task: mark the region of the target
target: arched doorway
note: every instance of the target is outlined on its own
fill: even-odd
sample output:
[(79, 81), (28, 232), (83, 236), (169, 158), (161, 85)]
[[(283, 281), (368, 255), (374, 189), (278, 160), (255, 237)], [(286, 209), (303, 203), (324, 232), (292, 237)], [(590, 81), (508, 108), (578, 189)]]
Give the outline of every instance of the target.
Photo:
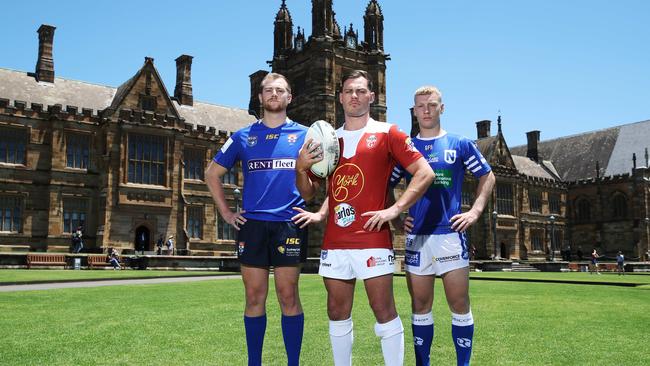
[(151, 239), (150, 230), (145, 226), (139, 226), (136, 230), (134, 245), (135, 251), (140, 251), (140, 252), (152, 250), (151, 243)]
[(509, 253), (508, 246), (504, 243), (506, 242), (501, 242), (500, 245), (500, 257), (503, 259), (509, 259)]

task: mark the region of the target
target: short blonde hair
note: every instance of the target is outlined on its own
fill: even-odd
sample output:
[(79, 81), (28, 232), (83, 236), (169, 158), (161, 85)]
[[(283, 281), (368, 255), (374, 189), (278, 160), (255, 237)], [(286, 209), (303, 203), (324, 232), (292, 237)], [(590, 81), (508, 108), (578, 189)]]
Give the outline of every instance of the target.
[(417, 89), (414, 94), (414, 98), (419, 95), (437, 95), (440, 102), (442, 102), (442, 94), (438, 88), (434, 86), (426, 85), (427, 86), (422, 86)]
[(259, 89), (259, 93), (262, 93), (263, 88), (265, 83), (271, 81), (271, 82), (277, 79), (281, 79), (285, 81), (287, 85), (287, 90), (291, 95), (291, 86), (289, 81), (284, 75), (277, 73), (268, 73), (262, 80), (260, 83)]

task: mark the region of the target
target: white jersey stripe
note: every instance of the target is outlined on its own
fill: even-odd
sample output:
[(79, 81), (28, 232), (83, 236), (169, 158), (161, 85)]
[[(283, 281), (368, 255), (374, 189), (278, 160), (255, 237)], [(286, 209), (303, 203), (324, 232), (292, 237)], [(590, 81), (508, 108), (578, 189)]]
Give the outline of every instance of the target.
[(471, 169), (480, 163), (477, 161), (475, 161), (468, 166), (466, 167), (469, 169)]
[(473, 162), (471, 161), (476, 159), (476, 158), (473, 154), (469, 159), (464, 162), (465, 165), (467, 165), (471, 162)]
[(480, 165), (470, 171), (472, 172), (473, 173), (474, 173), (482, 169), (482, 166)]

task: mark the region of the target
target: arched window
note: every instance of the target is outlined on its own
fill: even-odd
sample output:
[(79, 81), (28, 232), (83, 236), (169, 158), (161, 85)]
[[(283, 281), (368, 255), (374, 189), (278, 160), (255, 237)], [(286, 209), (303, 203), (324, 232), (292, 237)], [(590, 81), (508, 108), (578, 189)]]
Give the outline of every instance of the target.
[(581, 198), (577, 200), (576, 205), (576, 217), (577, 221), (589, 221), (591, 217), (590, 209), (590, 205), (589, 201), (585, 198)]
[(620, 193), (617, 193), (612, 197), (613, 215), (614, 218), (625, 218), (627, 215), (627, 200), (624, 194)]

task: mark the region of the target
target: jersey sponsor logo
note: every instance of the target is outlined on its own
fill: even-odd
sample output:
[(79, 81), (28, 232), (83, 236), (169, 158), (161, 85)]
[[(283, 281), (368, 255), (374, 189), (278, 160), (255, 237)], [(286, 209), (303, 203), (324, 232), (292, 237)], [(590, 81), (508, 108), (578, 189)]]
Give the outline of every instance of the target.
[(267, 134), (265, 138), (266, 140), (270, 140), (279, 139), (280, 134)]
[(300, 245), (300, 238), (287, 238), (285, 242), (285, 245)]
[(466, 338), (456, 338), (456, 343), (459, 347), (464, 348), (470, 348), (472, 343), (472, 342), (470, 339)]
[(456, 254), (456, 255), (441, 257), (434, 257), (434, 261), (435, 261), (439, 263), (444, 263), (449, 262), (456, 261), (460, 260), (460, 254)]
[(348, 201), (357, 197), (363, 189), (365, 182), (365, 178), (363, 173), (359, 167), (355, 164), (347, 163), (339, 166), (335, 171), (332, 178), (332, 195), (335, 201), (338, 202)]
[(248, 136), (247, 141), (247, 145), (250, 147), (252, 147), (256, 145), (257, 143), (257, 136)]
[(295, 170), (295, 159), (287, 159), (265, 159), (249, 160), (247, 164), (249, 172), (257, 171), (270, 170)]
[(456, 150), (450, 149), (445, 149), (444, 152), (444, 161), (449, 164), (454, 164), (456, 160)]
[(323, 260), (327, 259), (328, 253), (328, 251), (326, 250), (321, 250), (321, 260)]
[(414, 338), (414, 345), (418, 346), (422, 346), (424, 342), (425, 341), (421, 338), (416, 336)]
[(239, 255), (242, 255), (244, 253), (245, 247), (245, 242), (239, 242), (238, 245), (238, 251)]
[(297, 141), (297, 134), (289, 134), (287, 137), (287, 142), (292, 145), (293, 144)]
[(340, 227), (347, 227), (351, 225), (355, 221), (356, 217), (356, 212), (354, 208), (350, 205), (346, 203), (341, 203), (334, 208), (334, 212), (335, 220), (336, 225)]
[(439, 162), (438, 152), (432, 152), (427, 155), (426, 156), (427, 162), (430, 163), (435, 163)]
[(418, 152), (418, 151), (415, 146), (411, 138), (409, 137), (408, 136), (405, 140), (405, 144), (406, 144), (410, 151), (414, 152)]
[(388, 262), (386, 258), (371, 256), (366, 260), (367, 267), (373, 267), (386, 265), (387, 261)]
[(409, 248), (414, 245), (414, 237), (410, 236), (407, 236), (405, 245), (408, 249)]
[(419, 267), (420, 265), (420, 252), (406, 250), (405, 253), (405, 264), (412, 266)]
[(366, 146), (370, 149), (374, 147), (377, 141), (377, 138), (375, 134), (371, 135), (366, 138)]
[(287, 257), (295, 257), (300, 256), (300, 248), (283, 246), (282, 245), (277, 247), (277, 250), (283, 255)]
[(453, 177), (451, 169), (434, 169), (435, 177), (431, 187), (437, 188), (441, 188), (448, 189), (453, 188)]

